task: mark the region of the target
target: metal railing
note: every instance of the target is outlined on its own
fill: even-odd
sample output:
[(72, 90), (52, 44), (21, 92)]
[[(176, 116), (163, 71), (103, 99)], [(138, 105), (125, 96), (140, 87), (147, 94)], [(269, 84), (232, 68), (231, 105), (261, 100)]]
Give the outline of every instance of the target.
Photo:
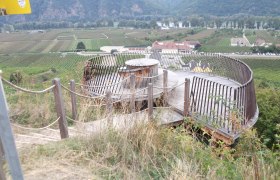
[[(178, 70), (183, 71), (187, 70), (191, 72), (203, 73), (211, 77), (215, 76), (226, 81), (231, 82), (234, 86), (212, 80), (198, 76), (193, 76), (190, 88), (190, 103), (189, 114), (190, 114), (198, 119), (204, 119), (207, 124), (228, 134), (234, 135), (238, 134), (243, 127), (251, 126), (256, 122), (258, 114), (258, 109), (257, 105), (253, 77), (253, 73), (249, 66), (239, 60), (233, 58), (211, 53), (201, 54), (193, 53), (189, 54), (179, 53), (170, 54), (154, 53), (148, 57), (159, 60), (161, 67), (173, 70)], [(89, 60), (85, 67), (84, 74), (84, 84), (90, 84), (90, 86), (108, 86), (108, 80), (112, 85), (124, 81), (129, 84), (129, 80), (120, 76), (119, 73), (125, 66), (125, 61), (137, 58), (147, 57), (147, 54), (133, 53), (135, 54), (121, 54), (107, 55), (93, 58)], [(110, 89), (113, 93), (120, 94), (122, 90), (119, 85), (110, 87)], [(95, 88), (99, 94), (106, 92), (106, 89)]]
[[(207, 116), (205, 121), (212, 121), (210, 122), (206, 122), (214, 126), (218, 126), (220, 130), (222, 130), (228, 133), (236, 135), (240, 132), (242, 128), (250, 127), (255, 124), (258, 116), (258, 109), (256, 99), (253, 75), (252, 71), (248, 65), (241, 61), (230, 57), (222, 56), (218, 54), (206, 54), (202, 55), (198, 54), (192, 54), (190, 55), (183, 55), (182, 58), (186, 60), (186, 63), (193, 61), (198, 64), (207, 64), (207, 67), (211, 69), (211, 73), (208, 74), (212, 76), (217, 76), (225, 78), (229, 81), (233, 81), (237, 86), (235, 87), (208, 80), (203, 78), (194, 77), (192, 85), (191, 103), (191, 111), (198, 113), (200, 115)], [(203, 106), (208, 104), (207, 108), (200, 108)]]

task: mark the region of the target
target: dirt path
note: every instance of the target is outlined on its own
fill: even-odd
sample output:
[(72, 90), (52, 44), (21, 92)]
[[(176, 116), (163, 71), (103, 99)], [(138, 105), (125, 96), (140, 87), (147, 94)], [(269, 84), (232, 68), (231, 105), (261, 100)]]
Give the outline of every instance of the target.
[(106, 34), (102, 33), (102, 35), (106, 38), (104, 39), (109, 39), (109, 38)]

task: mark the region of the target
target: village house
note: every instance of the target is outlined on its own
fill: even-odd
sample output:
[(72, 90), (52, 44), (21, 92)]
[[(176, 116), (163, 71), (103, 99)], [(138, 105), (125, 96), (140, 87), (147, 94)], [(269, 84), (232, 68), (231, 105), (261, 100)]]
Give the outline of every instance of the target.
[(247, 39), (243, 38), (231, 38), (231, 46), (237, 46), (241, 47), (248, 46), (250, 47), (251, 46)]
[(200, 42), (196, 41), (192, 41), (176, 42), (159, 42), (157, 41), (152, 44), (152, 51), (155, 51), (165, 53), (184, 53), (194, 51), (194, 49), (195, 49), (201, 46)]

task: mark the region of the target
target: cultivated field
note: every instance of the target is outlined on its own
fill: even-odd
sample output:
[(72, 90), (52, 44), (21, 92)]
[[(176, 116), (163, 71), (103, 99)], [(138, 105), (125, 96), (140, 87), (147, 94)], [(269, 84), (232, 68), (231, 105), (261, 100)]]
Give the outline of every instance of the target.
[(232, 47), (230, 42), (231, 38), (236, 37), (242, 37), (243, 34), (241, 30), (233, 30), (223, 29), (214, 32), (208, 37), (203, 39), (202, 41), (203, 45), (202, 46), (201, 51), (206, 52), (218, 52), (222, 53), (229, 52), (251, 52), (250, 47)]
[(63, 82), (68, 83), (69, 79), (74, 79), (78, 82), (82, 81), (84, 62), (91, 57), (80, 56), (75, 54), (69, 53), (39, 53), (35, 54), (20, 54), (0, 55), (0, 68), (3, 72), (4, 78), (9, 79), (11, 73), (16, 72), (20, 72), (23, 77), (23, 81), (21, 86), (42, 89), (42, 87), (50, 85), (51, 80), (56, 77), (61, 78)]
[[(21, 53), (43, 53), (54, 52), (75, 51), (78, 42), (82, 41), (86, 46), (87, 50), (95, 51), (99, 50), (101, 46), (111, 45), (118, 46), (116, 45), (129, 46), (150, 46), (154, 41), (159, 40), (183, 40), (188, 36), (191, 31), (186, 29), (158, 30), (124, 29), (113, 29), (107, 28), (101, 29), (59, 29), (43, 31), (27, 31), (8, 33), (0, 33), (0, 54)], [(194, 30), (192, 35), (198, 33), (197, 37), (205, 37), (205, 32), (199, 34), (201, 30)]]
[(258, 39), (262, 39), (266, 41), (267, 43), (271, 43), (278, 44), (280, 43), (280, 40), (279, 31), (275, 31), (259, 30), (246, 30), (245, 35), (246, 33), (246, 36), (250, 42), (251, 44), (256, 43), (254, 42)]
[(254, 73), (254, 79), (255, 77), (256, 84), (262, 83), (266, 83), (269, 86), (280, 88), (280, 58), (265, 58), (262, 57), (258, 58), (252, 58), (240, 59), (250, 66)]

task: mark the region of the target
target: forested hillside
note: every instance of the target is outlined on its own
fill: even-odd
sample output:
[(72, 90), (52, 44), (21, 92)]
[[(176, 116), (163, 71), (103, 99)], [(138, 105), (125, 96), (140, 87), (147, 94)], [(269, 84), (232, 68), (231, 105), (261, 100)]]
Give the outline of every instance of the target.
[(186, 0), (181, 2), (177, 8), (179, 13), (191, 15), (192, 14), (205, 15), (228, 16), (239, 14), (253, 15), (258, 16), (279, 16), (280, 14), (279, 7), (280, 9), (280, 1), (278, 0), (222, 0)]
[(82, 20), (95, 21), (101, 18), (121, 19), (130, 19), (141, 16), (149, 16), (153, 17), (162, 16), (176, 16), (182, 18), (186, 16), (196, 15), (230, 16), (239, 14), (243, 14), (261, 16), (280, 16), (280, 0), (235, 0), (189, 0), (117, 0), (119, 1), (111, 0), (51, 0), (47, 1), (41, 0), (31, 0), (32, 11), (33, 11), (31, 15), (17, 16), (13, 16), (2, 18), (0, 19), (3, 21), (7, 20), (11, 22), (42, 21), (61, 21), (65, 20), (78, 21)]

